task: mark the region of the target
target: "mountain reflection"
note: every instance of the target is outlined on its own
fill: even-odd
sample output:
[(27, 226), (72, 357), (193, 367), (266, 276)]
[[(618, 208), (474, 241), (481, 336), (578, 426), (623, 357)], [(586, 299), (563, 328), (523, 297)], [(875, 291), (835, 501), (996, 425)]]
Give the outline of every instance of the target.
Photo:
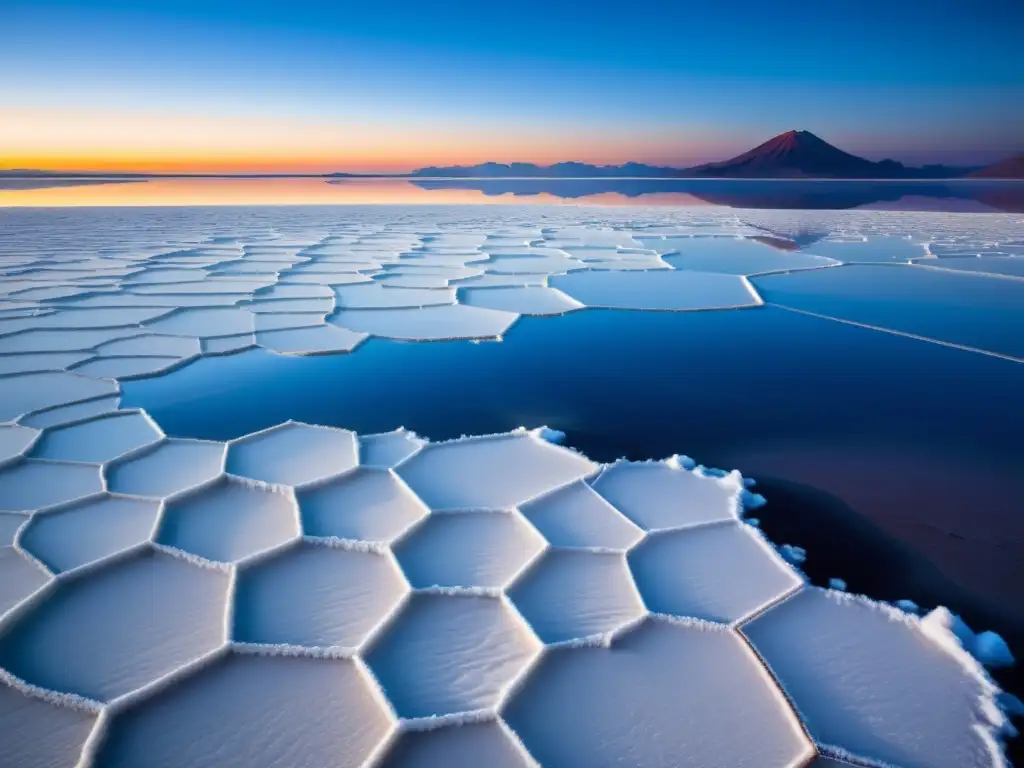
[(938, 182), (795, 180), (643, 179), (539, 179), (414, 179), (410, 182), (426, 190), (476, 190), (487, 196), (510, 195), (516, 197), (547, 195), (584, 202), (590, 197), (613, 194), (630, 198), (657, 195), (659, 205), (671, 202), (669, 196), (678, 196), (681, 204), (693, 204), (694, 199), (712, 205), (738, 208), (771, 209), (829, 210), (877, 207), (894, 210), (983, 211), (1024, 212), (1024, 182), (958, 181)]

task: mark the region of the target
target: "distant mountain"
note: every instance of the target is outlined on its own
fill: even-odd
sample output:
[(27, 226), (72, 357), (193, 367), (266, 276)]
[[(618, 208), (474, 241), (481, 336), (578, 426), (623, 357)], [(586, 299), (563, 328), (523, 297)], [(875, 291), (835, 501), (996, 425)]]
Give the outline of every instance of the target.
[(544, 166), (531, 163), (515, 163), (507, 164), (490, 162), (469, 166), (459, 166), (427, 167), (415, 170), (410, 175), (414, 177), (455, 178), (617, 178), (627, 177), (660, 178), (684, 177), (689, 174), (683, 169), (649, 165), (631, 162), (616, 166), (600, 166), (579, 162), (570, 161)]
[(968, 175), (973, 178), (1006, 179), (1024, 179), (1024, 154), (1009, 158), (977, 170)]
[(31, 169), (0, 169), (0, 177), (32, 178), (56, 175), (54, 172)]
[(502, 163), (490, 162), (469, 166), (425, 167), (412, 172), (411, 177), (472, 178), (694, 178), (704, 177), (761, 179), (784, 178), (890, 179), (938, 179), (965, 176), (971, 169), (935, 165), (913, 168), (889, 159), (876, 162), (845, 152), (807, 131), (793, 130), (776, 136), (751, 150), (728, 160), (687, 168), (655, 166), (632, 162), (614, 166), (599, 166), (578, 162), (565, 162), (542, 166), (531, 163)]
[(689, 169), (694, 175), (727, 178), (794, 178), (897, 179), (916, 176), (923, 171), (909, 169), (893, 159), (874, 162), (851, 154), (837, 148), (808, 131), (793, 130), (781, 134), (742, 154), (728, 160), (706, 164)]

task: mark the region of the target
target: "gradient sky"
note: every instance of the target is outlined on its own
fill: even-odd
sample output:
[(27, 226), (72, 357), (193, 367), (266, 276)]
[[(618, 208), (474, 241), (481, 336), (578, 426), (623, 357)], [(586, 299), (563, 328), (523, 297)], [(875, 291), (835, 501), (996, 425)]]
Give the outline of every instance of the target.
[(1, 0), (0, 10), (0, 168), (186, 171), (401, 171), (428, 164), (576, 160), (617, 163), (629, 160), (677, 165), (724, 159), (791, 127), (810, 130), (847, 150), (876, 159), (888, 156), (910, 163), (939, 162), (982, 164), (1024, 150), (1024, 6), (1021, 0), (654, 0), (563, 2), (552, 0), (387, 0), (383, 2), (119, 0)]

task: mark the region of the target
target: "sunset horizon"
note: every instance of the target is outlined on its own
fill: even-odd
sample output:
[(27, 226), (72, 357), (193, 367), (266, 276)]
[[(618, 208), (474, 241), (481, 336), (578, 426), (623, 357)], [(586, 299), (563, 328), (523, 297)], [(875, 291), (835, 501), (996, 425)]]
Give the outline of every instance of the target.
[[(93, 158), (72, 156), (28, 156), (5, 160), (0, 172), (41, 172), (53, 174), (208, 175), (231, 175), (321, 176), (334, 174), (373, 175), (407, 175), (423, 168), (478, 165), (486, 163), (550, 166), (559, 163), (580, 163), (599, 166), (619, 166), (632, 163), (683, 170), (707, 163), (718, 162), (752, 148), (738, 145), (714, 154), (684, 155), (675, 159), (645, 158), (640, 154), (532, 154), (522, 155), (476, 154), (430, 155), (420, 159), (375, 161), (360, 157), (339, 160), (273, 161), (262, 158), (225, 160), (220, 158), (193, 157), (182, 155), (174, 159)], [(896, 152), (854, 153), (874, 160), (895, 160), (911, 167), (935, 165), (956, 168), (979, 168), (1021, 153), (1011, 149), (1005, 151), (981, 149), (975, 152), (936, 153), (917, 160), (913, 152), (905, 154)]]
[[(148, 123), (135, 117), (126, 129), (122, 125), (120, 142), (110, 138), (115, 131), (99, 120), (91, 126), (101, 140), (76, 152), (76, 145), (90, 143), (80, 116), (65, 137), (55, 128), (46, 139), (57, 149), (28, 151), (42, 142), (35, 125), (21, 115), (12, 117), (0, 108), (0, 138), (6, 147), (26, 146), (26, 152), (3, 154), (0, 171), (33, 171), (75, 173), (274, 175), (373, 174), (406, 174), (425, 167), (470, 166), (485, 163), (525, 163), (543, 166), (567, 162), (614, 166), (633, 163), (682, 169), (730, 158), (792, 128), (749, 130), (731, 135), (727, 125), (716, 135), (632, 137), (571, 141), (558, 137), (443, 137), (412, 153), (399, 137), (370, 137), (365, 144), (339, 148), (343, 141), (333, 139), (329, 125), (312, 130), (295, 125), (286, 133), (280, 124), (271, 123), (260, 132), (250, 128), (225, 138), (224, 146), (212, 146), (219, 131), (229, 129), (230, 123), (214, 123), (205, 131), (184, 131), (176, 121), (157, 118)], [(815, 134), (849, 152), (874, 161), (895, 160), (909, 166), (942, 165), (954, 167), (980, 167), (1022, 153), (1024, 145), (921, 149), (879, 148), (865, 136), (851, 136), (847, 142), (811, 129)], [(69, 125), (66, 121), (48, 117), (51, 125)], [(202, 142), (187, 139), (199, 135)]]
[(280, 6), (271, 2), (227, 3), (49, 0), (6, 4), (0, 18), (0, 67), (20, 75), (0, 83), (0, 167), (72, 172), (204, 173), (401, 173), (425, 166), (502, 162), (619, 164), (629, 161), (679, 168), (726, 159), (794, 127), (808, 130), (846, 151), (875, 161), (889, 158), (911, 165), (983, 166), (1024, 150), (1018, 128), (1024, 121), (1024, 62), (1014, 35), (1024, 23), (1020, 4), (991, 0), (970, 7), (944, 0), (941, 11), (916, 12), (914, 5), (870, 3), (854, 12), (804, 0), (791, 0), (784, 9), (743, 0), (716, 7), (684, 7), (644, 0), (627, 14), (595, 6), (589, 14), (532, 1), (514, 11), (458, 2), (439, 13), (407, 2), (396, 8), (359, 6), (342, 9), (310, 0)]

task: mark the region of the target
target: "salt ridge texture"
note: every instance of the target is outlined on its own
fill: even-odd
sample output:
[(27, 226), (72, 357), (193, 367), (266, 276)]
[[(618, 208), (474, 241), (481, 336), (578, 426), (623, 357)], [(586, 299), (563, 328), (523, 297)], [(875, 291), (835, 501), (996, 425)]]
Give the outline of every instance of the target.
[[(197, 358), (261, 346), (279, 354), (346, 353), (372, 334), (411, 340), (501, 337), (522, 313), (546, 315), (610, 305), (639, 310), (686, 311), (759, 306), (762, 301), (745, 276), (885, 261), (910, 269), (970, 270), (972, 255), (989, 280), (1018, 280), (1009, 260), (992, 276), (991, 262), (1020, 258), (1020, 218), (830, 212), (808, 219), (774, 212), (721, 213), (438, 209), (429, 213), (393, 207), (360, 211), (6, 211), (0, 250), (0, 763), (26, 768), (245, 764), (259, 767), (431, 765), (440, 753), (451, 766), (801, 766), (813, 760), (869, 766), (1005, 766), (1006, 702), (977, 659), (996, 665), (1012, 662), (997, 635), (972, 632), (942, 608), (926, 616), (807, 584), (785, 545), (776, 549), (743, 514), (762, 502), (739, 474), (707, 470), (684, 458), (602, 466), (557, 443), (565, 436), (542, 428), (433, 444), (405, 430), (371, 436), (292, 422), (224, 443), (168, 438), (144, 411), (118, 410), (119, 380), (162, 373)], [(801, 241), (810, 225), (832, 233), (793, 258), (754, 239)]]
[[(79, 754), (79, 765), (180, 765), (182, 748), (196, 766), (245, 760), (254, 765), (386, 765), (424, 760), (449, 741), (467, 767), (493, 751), (510, 765), (668, 765), (802, 765), (817, 753), (876, 766), (984, 766), (1004, 764), (999, 740), (1010, 730), (994, 684), (968, 651), (983, 643), (940, 609), (922, 618), (886, 605), (810, 586), (745, 519), (743, 501), (754, 498), (740, 474), (708, 471), (680, 459), (601, 466), (542, 438), (558, 433), (535, 429), (431, 444), (402, 432), (362, 438), (358, 444), (406, 443), (392, 467), (361, 467), (353, 436), (326, 446), (320, 432), (295, 423), (231, 443), (260, 446), (259, 461), (245, 462), (168, 495), (118, 495), (106, 490), (22, 515), (5, 557), (36, 576), (21, 579), (5, 565), (5, 587), (18, 591), (0, 620), (0, 692), (26, 724), (11, 735), (21, 766), (61, 765), (52, 752)], [(382, 478), (337, 501), (336, 514), (362, 516), (361, 505), (410, 520), (387, 541), (356, 526), (339, 539), (305, 527), (304, 504), (325, 504), (308, 493), (366, 475)], [(301, 472), (294, 486), (260, 479), (273, 459), (266, 436), (282, 434), (282, 466), (322, 467), (311, 484)], [(475, 755), (460, 728), (491, 723)], [(232, 448), (179, 454), (207, 468)], [(160, 444), (111, 460), (116, 467), (159, 453)], [(40, 737), (52, 727), (76, 739), (55, 745)], [(338, 712), (328, 738), (310, 729)], [(263, 721), (266, 733), (238, 726), (252, 716)], [(424, 729), (438, 732), (430, 741), (403, 735)], [(694, 518), (694, 503), (718, 511)], [(254, 737), (263, 743), (258, 759), (249, 751)], [(423, 511), (408, 519), (410, 501)], [(155, 463), (153, 489), (164, 471)]]

